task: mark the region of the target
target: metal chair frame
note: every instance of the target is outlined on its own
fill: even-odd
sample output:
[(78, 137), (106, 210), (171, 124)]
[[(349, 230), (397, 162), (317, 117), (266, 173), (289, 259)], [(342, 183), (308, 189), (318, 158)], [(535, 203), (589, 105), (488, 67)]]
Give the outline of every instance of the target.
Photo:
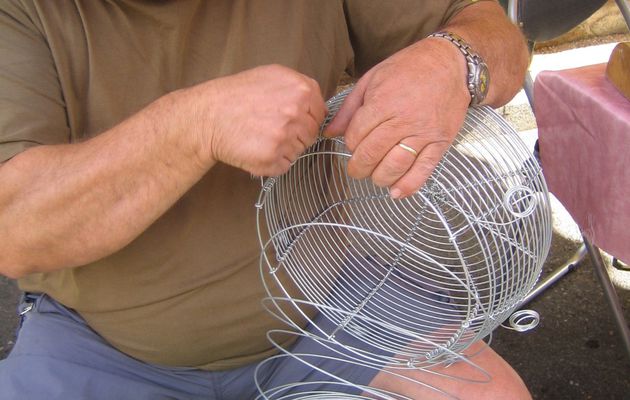
[[(522, 305), (525, 305), (578, 266), (588, 253), (590, 257), (598, 279), (602, 287), (627, 353), (630, 358), (630, 330), (624, 316), (618, 296), (608, 274), (599, 248), (592, 243), (587, 237), (583, 235), (583, 243), (569, 259), (537, 285), (523, 301)], [(526, 4), (528, 0), (509, 0), (507, 7), (507, 14), (514, 23), (521, 27), (523, 23), (521, 20), (519, 11), (522, 5)], [(533, 80), (528, 70), (523, 87), (533, 111), (534, 107), (533, 90)], [(629, 28), (630, 28), (630, 8), (627, 0), (615, 0)], [(526, 38), (533, 43), (535, 38)]]

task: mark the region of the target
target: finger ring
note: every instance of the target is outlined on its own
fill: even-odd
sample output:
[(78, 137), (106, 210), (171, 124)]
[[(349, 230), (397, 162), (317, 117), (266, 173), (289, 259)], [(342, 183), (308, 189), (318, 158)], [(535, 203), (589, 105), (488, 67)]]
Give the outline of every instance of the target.
[(416, 150), (409, 146), (404, 144), (405, 143), (400, 142), (399, 144), (398, 142), (398, 146), (414, 155), (414, 157), (416, 157), (418, 156), (418, 152)]

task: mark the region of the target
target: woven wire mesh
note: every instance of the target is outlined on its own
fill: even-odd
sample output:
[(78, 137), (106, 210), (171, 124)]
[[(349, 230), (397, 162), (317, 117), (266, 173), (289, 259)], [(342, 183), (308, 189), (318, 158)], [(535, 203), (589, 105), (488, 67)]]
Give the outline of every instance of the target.
[[(457, 138), (421, 190), (406, 199), (392, 200), (387, 189), (375, 186), (370, 179), (355, 180), (347, 175), (347, 163), (351, 155), (340, 138), (330, 139), (321, 138), (298, 159), (286, 174), (265, 180), (258, 203), (259, 231), (262, 251), (261, 274), (269, 295), (265, 302), (267, 308), (296, 331), (343, 348), (339, 358), (351, 359), (369, 366), (391, 365), (395, 368), (422, 368), (453, 359), (474, 342), (485, 337), (511, 314), (538, 279), (551, 241), (551, 217), (547, 189), (539, 166), (513, 129), (489, 107), (470, 108)], [(343, 102), (346, 92), (330, 100), (328, 123)], [(312, 325), (308, 332), (304, 331), (305, 321)]]

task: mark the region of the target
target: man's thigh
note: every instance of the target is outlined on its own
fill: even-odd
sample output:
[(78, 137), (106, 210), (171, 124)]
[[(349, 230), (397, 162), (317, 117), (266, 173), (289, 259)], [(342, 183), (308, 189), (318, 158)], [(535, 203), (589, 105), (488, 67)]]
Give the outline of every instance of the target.
[(199, 398), (212, 399), (213, 394), (207, 372), (189, 369), (172, 369), (150, 365), (129, 357), (110, 346), (84, 323), (78, 315), (44, 295), (36, 298), (33, 309), (25, 313), (15, 346), (7, 358), (0, 362), (0, 399), (65, 399), (135, 399)]

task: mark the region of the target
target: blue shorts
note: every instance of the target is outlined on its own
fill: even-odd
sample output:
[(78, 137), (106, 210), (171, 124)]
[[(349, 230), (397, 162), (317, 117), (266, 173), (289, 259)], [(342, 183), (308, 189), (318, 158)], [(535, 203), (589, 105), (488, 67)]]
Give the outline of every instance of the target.
[[(79, 315), (44, 294), (25, 298), (19, 308), (32, 307), (29, 312), (24, 313), (16, 344), (7, 359), (0, 361), (0, 400), (61, 399), (65, 400), (84, 399), (94, 400), (109, 399), (123, 400), (162, 399), (231, 399), (238, 400), (255, 399), (258, 395), (254, 379), (256, 363), (232, 370), (213, 372), (189, 368), (176, 368), (148, 364), (128, 356), (113, 348), (91, 329)], [(332, 380), (318, 369), (342, 376), (352, 382), (367, 386), (379, 370), (359, 367), (324, 357), (309, 359), (319, 368), (313, 368), (289, 357), (277, 357), (266, 363), (259, 373), (259, 378), (267, 389), (298, 382), (324, 382)], [(322, 354), (322, 349), (317, 343), (301, 337), (293, 346), (291, 352), (305, 354)], [(359, 390), (324, 384), (320, 384), (317, 390), (347, 391), (357, 395)], [(315, 390), (314, 386), (309, 385), (309, 390)], [(287, 395), (291, 390), (281, 393)]]

